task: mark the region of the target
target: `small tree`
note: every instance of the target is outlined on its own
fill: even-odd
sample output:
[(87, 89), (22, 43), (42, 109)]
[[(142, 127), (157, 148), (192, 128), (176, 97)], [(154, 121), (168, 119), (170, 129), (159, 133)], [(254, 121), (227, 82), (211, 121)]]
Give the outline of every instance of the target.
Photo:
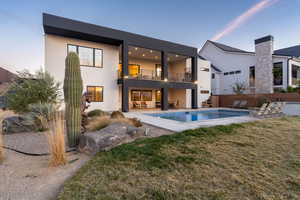
[(237, 94), (243, 94), (247, 88), (245, 83), (241, 82), (236, 82), (232, 87), (234, 93)]
[(7, 99), (8, 108), (18, 113), (23, 113), (29, 111), (29, 105), (37, 103), (51, 103), (55, 104), (59, 102), (60, 90), (60, 84), (55, 82), (53, 77), (46, 72), (40, 70), (33, 74), (32, 74), (27, 71), (22, 71), (10, 87), (6, 95)]

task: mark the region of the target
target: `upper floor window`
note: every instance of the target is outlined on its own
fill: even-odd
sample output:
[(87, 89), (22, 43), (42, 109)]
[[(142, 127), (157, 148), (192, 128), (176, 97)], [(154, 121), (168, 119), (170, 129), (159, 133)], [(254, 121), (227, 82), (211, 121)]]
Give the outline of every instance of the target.
[(210, 74), (212, 75), (212, 79), (215, 79), (215, 74), (214, 73)]
[(74, 52), (78, 54), (80, 61), (80, 65), (82, 66), (97, 67), (102, 68), (103, 66), (103, 51), (102, 49), (92, 48), (75, 45), (68, 45), (68, 52)]
[(280, 85), (284, 84), (283, 83), (283, 66), (282, 68), (283, 63), (281, 62), (277, 62), (279, 63), (274, 63), (273, 66), (273, 83), (275, 86)]

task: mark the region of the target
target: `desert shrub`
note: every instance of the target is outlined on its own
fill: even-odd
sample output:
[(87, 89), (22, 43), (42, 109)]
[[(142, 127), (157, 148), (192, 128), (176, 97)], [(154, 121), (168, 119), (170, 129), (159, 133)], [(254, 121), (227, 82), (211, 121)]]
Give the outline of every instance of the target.
[(34, 104), (30, 104), (28, 107), (29, 112), (24, 115), (26, 119), (34, 123), (39, 131), (44, 131), (49, 129), (49, 123), (54, 119), (55, 115), (58, 111), (57, 112), (57, 107), (55, 104), (47, 103), (38, 103)]
[(90, 131), (96, 131), (106, 127), (107, 126), (111, 123), (111, 120), (109, 116), (102, 116), (100, 117), (96, 117), (91, 120), (87, 126), (87, 130)]
[(258, 99), (257, 103), (257, 107), (260, 107), (265, 103), (271, 102), (269, 101), (271, 100), (265, 97), (262, 97)]
[(111, 117), (112, 119), (125, 118), (125, 117), (122, 112), (118, 111), (114, 111), (111, 113)]
[(108, 115), (106, 112), (99, 109), (95, 109), (95, 110), (90, 111), (87, 113), (88, 117), (103, 116)]
[(274, 88), (274, 93), (285, 93), (288, 91), (282, 88)]
[(242, 82), (236, 82), (232, 87), (234, 93), (238, 95), (239, 94), (243, 94), (247, 88), (246, 84)]
[(143, 125), (139, 119), (135, 118), (128, 118), (128, 121), (132, 123), (132, 125), (136, 127), (140, 127), (143, 126)]
[(28, 73), (30, 72), (25, 71), (19, 74), (18, 78), (14, 81), (10, 87), (8, 92), (6, 94), (7, 99), (8, 109), (15, 111), (16, 113), (20, 113), (29, 112), (29, 104), (42, 103), (57, 103), (59, 100), (60, 92), (59, 88), (60, 84), (55, 82), (53, 77), (49, 74), (41, 70), (33, 74)]
[(88, 131), (95, 131), (100, 130), (106, 127), (112, 123), (114, 123), (119, 122), (124, 123), (137, 127), (141, 127), (142, 125), (142, 123), (136, 118), (111, 118), (108, 116), (102, 116), (100, 117), (96, 117), (91, 120), (88, 125), (87, 128)]
[(54, 118), (49, 123), (49, 130), (47, 133), (47, 139), (49, 147), (50, 154), (50, 158), (49, 165), (55, 167), (57, 166), (66, 164), (67, 160), (66, 156), (65, 137), (64, 130), (65, 132), (64, 121), (63, 117), (61, 113), (56, 113)]

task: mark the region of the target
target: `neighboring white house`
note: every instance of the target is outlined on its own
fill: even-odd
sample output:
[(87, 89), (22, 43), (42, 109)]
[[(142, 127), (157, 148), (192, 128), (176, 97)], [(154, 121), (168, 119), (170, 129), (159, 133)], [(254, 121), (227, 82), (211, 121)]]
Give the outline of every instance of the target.
[(200, 57), (211, 62), (212, 70), (212, 76), (211, 87), (212, 94), (218, 95), (225, 94), (233, 94), (233, 86), (237, 83), (241, 83), (245, 85), (247, 89), (244, 93), (272, 93), (276, 90), (281, 89), (287, 89), (288, 86), (296, 87), (299, 83), (300, 77), (300, 45), (277, 50), (274, 51), (273, 42), (273, 36), (267, 36), (262, 38), (255, 40), (255, 52), (250, 52), (208, 40), (199, 52)]
[(84, 91), (88, 93), (92, 102), (90, 109), (100, 109), (108, 111), (117, 110), (121, 110), (127, 113), (130, 109), (149, 108), (160, 108), (163, 110), (170, 108), (196, 108), (201, 107), (202, 102), (208, 99), (210, 95), (210, 79), (211, 75), (210, 62), (199, 58), (197, 48), (187, 46), (157, 39), (104, 27), (81, 22), (52, 15), (44, 14), (43, 23), (45, 34), (45, 69), (58, 81), (63, 84), (65, 68), (65, 59), (69, 51), (76, 52), (79, 56), (80, 60)]

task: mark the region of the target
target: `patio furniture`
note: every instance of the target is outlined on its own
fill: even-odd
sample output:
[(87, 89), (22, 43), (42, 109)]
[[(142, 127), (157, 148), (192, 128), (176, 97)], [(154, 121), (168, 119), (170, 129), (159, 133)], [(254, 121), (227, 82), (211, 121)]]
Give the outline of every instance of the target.
[(144, 100), (142, 103), (141, 101), (141, 108), (147, 108), (147, 104)]
[(239, 108), (246, 108), (246, 107), (248, 103), (248, 101), (246, 100), (242, 100), (240, 103)]
[(133, 108), (141, 108), (141, 105), (138, 103), (134, 101), (132, 102), (133, 104)]
[(235, 100), (232, 105), (231, 107), (234, 108), (238, 108), (240, 106), (241, 102), (240, 100)]

